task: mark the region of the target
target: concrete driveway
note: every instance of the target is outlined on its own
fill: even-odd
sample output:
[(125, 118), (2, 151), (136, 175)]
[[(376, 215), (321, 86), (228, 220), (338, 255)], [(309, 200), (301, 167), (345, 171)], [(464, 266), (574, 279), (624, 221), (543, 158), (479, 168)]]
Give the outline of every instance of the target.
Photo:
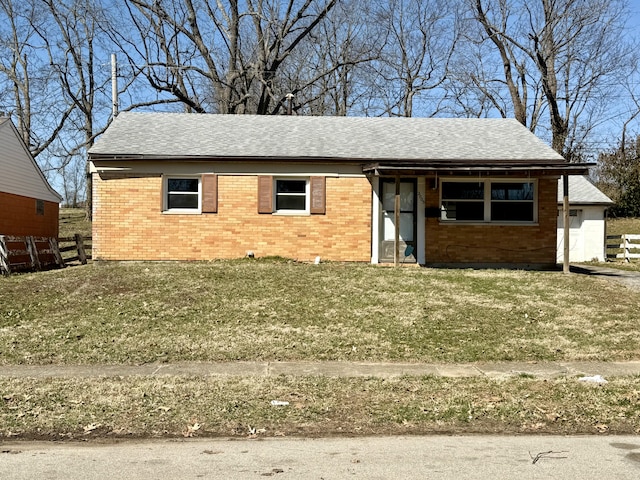
[(640, 290), (640, 272), (636, 271), (629, 271), (597, 265), (571, 265), (571, 272), (593, 276), (617, 282), (637, 290)]

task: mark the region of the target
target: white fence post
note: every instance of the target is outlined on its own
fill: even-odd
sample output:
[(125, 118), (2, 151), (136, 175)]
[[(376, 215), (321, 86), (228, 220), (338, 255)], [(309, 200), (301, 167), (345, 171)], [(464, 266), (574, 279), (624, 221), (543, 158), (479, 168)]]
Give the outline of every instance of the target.
[(613, 249), (622, 250), (622, 253), (607, 253), (606, 258), (609, 259), (621, 259), (625, 262), (629, 262), (634, 259), (640, 259), (640, 234), (625, 234), (621, 235), (607, 235), (607, 242), (617, 240), (617, 243), (606, 243), (606, 249), (609, 250)]

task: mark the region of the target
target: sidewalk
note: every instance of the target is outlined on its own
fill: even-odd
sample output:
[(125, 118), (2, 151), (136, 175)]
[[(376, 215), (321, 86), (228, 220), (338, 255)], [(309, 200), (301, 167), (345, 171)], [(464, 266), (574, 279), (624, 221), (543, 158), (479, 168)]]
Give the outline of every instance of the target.
[(499, 378), (526, 374), (541, 378), (551, 378), (565, 376), (587, 376), (600, 375), (606, 378), (617, 376), (640, 375), (640, 361), (620, 362), (573, 362), (569, 361), (549, 362), (487, 362), (464, 364), (386, 363), (348, 362), (333, 361), (323, 362), (286, 362), (249, 362), (203, 363), (191, 362), (168, 364), (124, 365), (45, 365), (41, 366), (23, 365), (0, 365), (0, 377), (27, 378), (67, 377), (86, 378), (90, 377), (186, 375), (193, 376), (275, 376), (282, 375), (348, 377), (379, 377), (386, 378), (406, 375), (415, 376), (469, 377), (483, 377)]

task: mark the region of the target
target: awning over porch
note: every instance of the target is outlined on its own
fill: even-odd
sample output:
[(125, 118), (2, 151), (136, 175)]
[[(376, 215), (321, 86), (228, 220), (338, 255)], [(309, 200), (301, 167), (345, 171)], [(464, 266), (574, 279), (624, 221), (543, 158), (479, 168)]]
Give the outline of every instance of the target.
[(463, 162), (459, 161), (432, 161), (379, 161), (363, 165), (363, 173), (377, 177), (395, 178), (394, 219), (395, 230), (394, 241), (394, 264), (398, 265), (400, 257), (400, 179), (408, 177), (469, 176), (479, 177), (522, 176), (538, 178), (554, 176), (563, 178), (563, 213), (565, 229), (564, 236), (564, 254), (563, 269), (564, 273), (569, 273), (569, 234), (568, 230), (569, 204), (569, 185), (568, 178), (572, 175), (587, 175), (590, 167), (596, 165), (589, 163), (571, 163), (563, 161), (543, 161), (539, 163), (528, 161), (497, 161), (493, 162), (481, 161), (471, 161), (467, 159)]
[(558, 176), (565, 175), (587, 175), (590, 167), (595, 167), (595, 163), (543, 162), (538, 164), (529, 162), (511, 162), (497, 161), (493, 163), (468, 161), (431, 161), (387, 161), (373, 162), (363, 166), (363, 172), (376, 176), (419, 176), (442, 175), (472, 175), (479, 176), (516, 175), (526, 175), (545, 176), (554, 175)]

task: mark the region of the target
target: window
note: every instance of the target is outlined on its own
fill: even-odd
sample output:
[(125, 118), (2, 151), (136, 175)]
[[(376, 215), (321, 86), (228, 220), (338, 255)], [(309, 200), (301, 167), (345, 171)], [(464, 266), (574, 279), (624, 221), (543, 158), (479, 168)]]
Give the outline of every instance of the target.
[(45, 204), (44, 200), (36, 199), (36, 215), (41, 216), (43, 216), (45, 213)]
[[(581, 228), (582, 220), (582, 210), (578, 209), (569, 209), (569, 228)], [(558, 228), (564, 228), (564, 213), (561, 207), (558, 210)]]
[(289, 211), (307, 211), (307, 191), (308, 181), (305, 179), (276, 179), (275, 198), (275, 208), (276, 212)]
[(527, 221), (532, 222), (534, 219), (534, 184), (531, 182), (518, 182), (514, 183), (491, 183), (491, 221)]
[(467, 181), (442, 181), (441, 220), (448, 220), (478, 222), (536, 222), (535, 193), (535, 181), (497, 181), (493, 180)]
[(166, 194), (164, 200), (164, 210), (168, 211), (183, 212), (190, 212), (199, 213), (201, 208), (201, 186), (200, 177), (165, 177), (165, 190)]
[(442, 219), (447, 220), (476, 221), (484, 221), (484, 182), (442, 182)]

